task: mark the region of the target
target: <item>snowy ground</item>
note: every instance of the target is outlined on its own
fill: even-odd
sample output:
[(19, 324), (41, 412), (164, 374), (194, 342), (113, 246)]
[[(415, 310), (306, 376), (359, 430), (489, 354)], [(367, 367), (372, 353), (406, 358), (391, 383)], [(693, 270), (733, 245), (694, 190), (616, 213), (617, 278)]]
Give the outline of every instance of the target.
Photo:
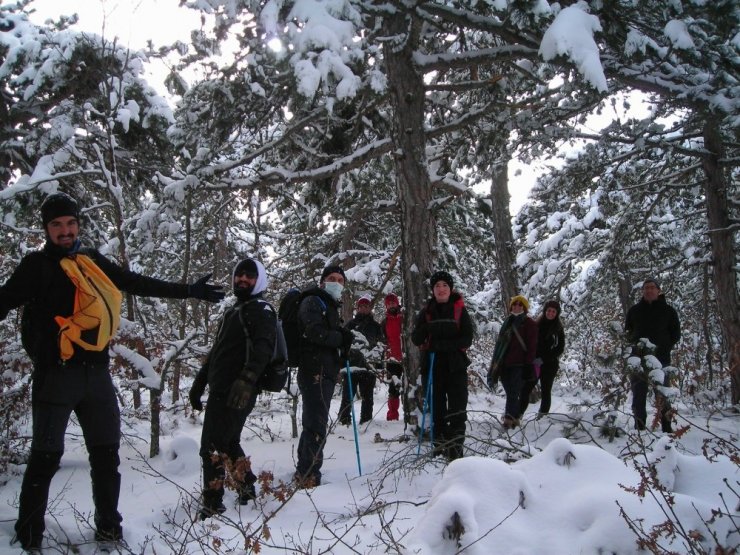
[[(359, 428), (360, 477), (352, 428), (335, 426), (327, 442), (323, 484), (316, 489), (295, 491), (288, 486), (260, 497), (255, 505), (238, 506), (233, 492), (227, 492), (225, 515), (202, 523), (194, 519), (200, 487), (200, 462), (197, 454), (202, 413), (194, 417), (182, 406), (163, 417), (162, 455), (148, 460), (148, 422), (127, 418), (126, 441), (121, 451), (123, 482), (120, 508), (124, 517), (125, 553), (245, 553), (259, 540), (261, 553), (395, 553), (452, 554), (461, 550), (473, 554), (555, 554), (638, 553), (635, 529), (649, 533), (656, 524), (672, 534), (657, 536), (655, 544), (680, 554), (712, 551), (716, 542), (727, 548), (740, 546), (740, 474), (738, 464), (719, 454), (711, 463), (701, 452), (737, 453), (740, 417), (696, 413), (679, 404), (682, 417), (678, 425), (690, 425), (687, 432), (675, 439), (654, 432), (632, 433), (628, 416), (621, 413), (616, 421), (627, 431), (611, 442), (600, 435), (592, 413), (572, 413), (573, 397), (566, 402), (560, 389), (553, 400), (553, 415), (535, 421), (536, 405), (531, 406), (521, 428), (507, 435), (495, 422), (503, 406), (503, 396), (480, 391), (471, 394), (466, 458), (448, 465), (429, 456), (429, 443), (422, 444), (420, 457), (416, 436), (406, 442), (392, 441), (404, 435), (404, 422), (385, 422), (385, 385), (376, 388), (374, 421)], [(89, 470), (79, 431), (73, 424), (68, 430), (67, 449), (52, 486), (45, 552), (90, 554), (98, 551), (92, 539)], [(242, 442), (256, 472), (271, 471), (274, 486), (291, 481), (297, 440), (292, 438), (287, 396), (264, 397), (247, 423)], [(21, 553), (10, 545), (23, 467), (0, 489), (0, 553)], [(665, 496), (650, 489), (641, 497), (641, 470), (656, 459), (657, 476), (667, 492)], [(713, 509), (724, 515), (707, 528)], [(331, 405), (335, 417), (339, 404), (338, 394)], [(697, 538), (690, 548), (685, 537)], [(670, 493), (674, 505), (665, 502)]]

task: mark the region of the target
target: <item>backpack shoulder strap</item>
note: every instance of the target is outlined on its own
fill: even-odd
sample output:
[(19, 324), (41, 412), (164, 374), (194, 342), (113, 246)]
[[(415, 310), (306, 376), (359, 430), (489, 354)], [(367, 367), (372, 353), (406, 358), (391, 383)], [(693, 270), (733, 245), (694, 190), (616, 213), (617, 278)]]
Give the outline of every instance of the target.
[(512, 326), (513, 333), (514, 333), (518, 340), (523, 350), (526, 352), (527, 348), (525, 343), (518, 330), (518, 326)]

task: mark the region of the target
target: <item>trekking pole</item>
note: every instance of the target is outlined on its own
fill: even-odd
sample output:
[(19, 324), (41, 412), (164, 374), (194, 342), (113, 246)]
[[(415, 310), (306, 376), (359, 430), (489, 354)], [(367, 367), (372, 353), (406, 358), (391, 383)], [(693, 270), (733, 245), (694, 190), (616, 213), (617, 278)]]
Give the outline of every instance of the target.
[(433, 437), (433, 418), (431, 410), (432, 401), (433, 369), (434, 365), (435, 353), (431, 351), (430, 356), (430, 366), (429, 375), (427, 381), (427, 387), (423, 403), (422, 412), (422, 419), (418, 443), (417, 456), (420, 455), (422, 441), (425, 425), (425, 420), (427, 409), (429, 406), (430, 418), (430, 437)]
[(354, 408), (354, 398), (349, 360), (346, 360), (346, 365), (349, 399), (350, 403), (351, 417), (353, 428), (358, 470), (359, 475), (362, 476), (361, 460), (360, 455), (358, 435), (357, 426)]

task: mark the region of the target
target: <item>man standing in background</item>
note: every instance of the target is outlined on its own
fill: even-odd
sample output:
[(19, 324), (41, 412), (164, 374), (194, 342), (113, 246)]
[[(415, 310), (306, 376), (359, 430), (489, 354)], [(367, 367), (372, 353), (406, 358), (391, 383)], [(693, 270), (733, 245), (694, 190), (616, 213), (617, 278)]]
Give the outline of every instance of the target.
[[(680, 338), (680, 323), (676, 310), (667, 303), (661, 291), (659, 282), (653, 278), (643, 280), (641, 300), (627, 311), (625, 330), (630, 343), (635, 344), (642, 338), (647, 338), (655, 347), (654, 355), (664, 367), (671, 365), (671, 350)], [(633, 396), (632, 407), (636, 430), (646, 429), (647, 414), (646, 405), (649, 385), (647, 376), (639, 372), (630, 376), (631, 388)], [(661, 422), (662, 432), (672, 433), (671, 416), (672, 410), (669, 401), (656, 390), (656, 402), (661, 406)], [(669, 376), (665, 373), (663, 385), (669, 385)]]

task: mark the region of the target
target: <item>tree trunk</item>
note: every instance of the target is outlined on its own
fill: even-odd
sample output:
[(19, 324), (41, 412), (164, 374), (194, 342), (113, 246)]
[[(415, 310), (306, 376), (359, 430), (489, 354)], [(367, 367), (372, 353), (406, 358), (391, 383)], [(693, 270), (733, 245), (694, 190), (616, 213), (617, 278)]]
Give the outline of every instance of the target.
[(430, 209), (432, 186), (427, 167), (426, 140), (423, 126), (425, 97), (423, 76), (413, 62), (412, 56), (418, 42), (419, 22), (408, 17), (398, 15), (384, 19), (384, 31), (387, 36), (397, 38), (383, 46), (391, 101), (394, 113), (393, 126), (391, 133), (394, 144), (394, 158), (397, 191), (401, 212), (400, 216), (401, 234), (401, 271), (404, 287), (403, 293), (408, 312), (405, 321), (404, 345), (406, 354), (406, 368), (409, 386), (404, 396), (405, 418), (407, 425), (416, 426), (422, 399), (420, 384), (420, 357), (418, 348), (410, 343), (410, 332), (413, 327), (416, 313), (430, 295), (427, 280), (435, 263), (436, 227), (435, 217)]
[(728, 193), (729, 178), (726, 171), (721, 168), (721, 161), (725, 155), (723, 143), (718, 123), (712, 116), (707, 116), (704, 128), (705, 153), (702, 160), (704, 170), (706, 174), (705, 191), (707, 206), (707, 215), (713, 263), (713, 282), (724, 343), (728, 351), (727, 356), (732, 387), (732, 405), (740, 405), (740, 300), (737, 289), (736, 264), (736, 253), (728, 208), (730, 199)]
[(630, 278), (630, 272), (625, 266), (623, 262), (620, 261), (617, 281), (618, 289), (618, 293), (621, 309), (622, 307), (622, 322), (626, 321), (626, 315), (633, 302), (633, 295), (632, 290), (633, 284)]
[(508, 189), (508, 180), (507, 165), (509, 157), (504, 148), (500, 148), (498, 160), (493, 163), (490, 197), (492, 206), (492, 221), (494, 244), (494, 252), (500, 286), (500, 290), (503, 314), (508, 314), (509, 304), (510, 299), (519, 293), (519, 287), (515, 265), (514, 243), (510, 210), (510, 195)]

